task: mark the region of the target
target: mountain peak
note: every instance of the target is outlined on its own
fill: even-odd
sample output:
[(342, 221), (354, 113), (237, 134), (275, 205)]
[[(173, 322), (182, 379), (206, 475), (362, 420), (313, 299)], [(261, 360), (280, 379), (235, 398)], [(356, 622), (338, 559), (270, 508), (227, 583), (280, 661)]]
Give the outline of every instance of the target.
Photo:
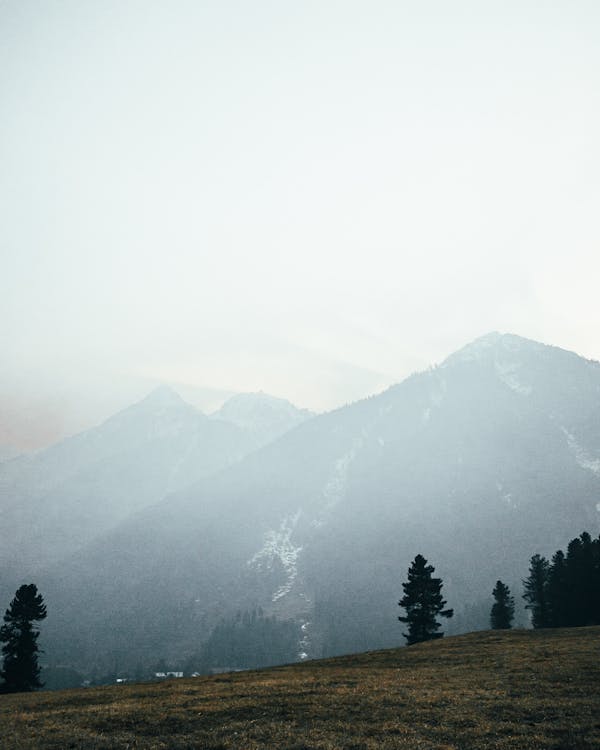
[(453, 364), (460, 362), (481, 361), (497, 356), (499, 352), (508, 352), (513, 353), (524, 348), (540, 349), (546, 347), (542, 343), (510, 333), (501, 333), (497, 331), (493, 331), (475, 339), (446, 358), (442, 365)]
[(262, 391), (256, 392), (239, 393), (229, 398), (213, 416), (221, 418), (244, 418), (262, 412), (277, 412), (292, 415), (303, 414), (308, 416), (309, 412), (298, 408), (288, 400), (270, 395)]
[(141, 405), (163, 408), (173, 406), (177, 406), (186, 405), (186, 403), (180, 395), (172, 388), (165, 384), (161, 384), (154, 389), (138, 403)]
[(233, 396), (224, 403), (218, 411), (211, 415), (212, 418), (232, 423), (243, 429), (258, 433), (271, 439), (275, 438), (304, 421), (312, 415), (308, 410), (299, 409), (286, 399), (275, 397), (261, 391), (253, 393), (240, 393)]

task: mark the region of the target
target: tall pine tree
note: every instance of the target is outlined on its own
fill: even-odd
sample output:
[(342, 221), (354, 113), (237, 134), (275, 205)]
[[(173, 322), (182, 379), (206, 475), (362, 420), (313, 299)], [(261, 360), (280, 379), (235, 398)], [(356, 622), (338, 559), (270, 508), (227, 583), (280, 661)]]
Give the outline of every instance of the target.
[(568, 626), (570, 622), (570, 608), (572, 604), (571, 597), (568, 574), (568, 570), (564, 553), (560, 549), (553, 555), (548, 574), (547, 594), (550, 624), (554, 627), (561, 627)]
[(566, 559), (566, 585), (569, 603), (569, 612), (568, 625), (573, 626), (582, 626), (595, 624), (594, 610), (598, 594), (597, 583), (595, 573), (594, 544), (588, 532), (583, 532), (579, 537), (574, 539), (568, 544)]
[(534, 554), (531, 559), (528, 579), (523, 580), (524, 588), (523, 598), (529, 603), (525, 606), (532, 611), (532, 623), (534, 628), (543, 628), (551, 626), (551, 622), (548, 599), (549, 564), (547, 559), (539, 554)]
[(45, 618), (47, 613), (42, 597), (33, 583), (19, 588), (4, 616), (4, 624), (0, 629), (0, 642), (2, 642), (3, 666), (0, 675), (4, 681), (0, 688), (3, 692), (22, 692), (31, 691), (42, 686), (37, 658), (39, 650), (37, 643), (39, 632), (33, 628), (33, 623)]
[(512, 622), (514, 615), (514, 599), (511, 595), (508, 587), (502, 581), (498, 580), (492, 593), (495, 600), (490, 613), (490, 623), (492, 629), (510, 629), (512, 626)]
[(403, 634), (407, 641), (407, 645), (443, 637), (443, 633), (437, 631), (442, 625), (435, 619), (439, 616), (448, 618), (453, 616), (453, 609), (444, 609), (446, 602), (441, 596), (442, 579), (431, 577), (435, 569), (432, 565), (427, 565), (427, 560), (419, 553), (415, 558), (408, 571), (408, 581), (402, 584), (404, 595), (398, 605), (406, 610), (406, 616), (398, 616), (399, 621), (408, 624), (408, 633)]

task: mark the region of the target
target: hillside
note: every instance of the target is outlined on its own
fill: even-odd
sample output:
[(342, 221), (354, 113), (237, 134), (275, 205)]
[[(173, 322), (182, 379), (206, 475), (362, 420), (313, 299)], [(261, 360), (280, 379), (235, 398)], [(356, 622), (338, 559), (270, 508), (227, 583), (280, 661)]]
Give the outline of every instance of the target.
[[(162, 500), (164, 496), (188, 486), (202, 477), (223, 469), (309, 417), (308, 413), (297, 409), (288, 402), (261, 394), (241, 394), (229, 400), (216, 415), (208, 417), (186, 402), (171, 387), (159, 386), (143, 399), (114, 415), (98, 426), (64, 440), (42, 451), (0, 463), (0, 560), (5, 578), (0, 586), (0, 591), (10, 593), (8, 578), (11, 572), (15, 581), (36, 569), (43, 569), (86, 545), (135, 513)], [(238, 417), (243, 406), (244, 422)]]
[[(492, 586), (499, 577), (508, 584), (518, 600), (532, 553), (549, 555), (586, 529), (595, 537), (600, 529), (600, 365), (569, 352), (512, 335), (491, 334), (469, 344), (436, 367), (410, 377), (381, 394), (309, 420), (230, 467), (172, 495), (113, 529), (64, 563), (35, 577), (50, 610), (44, 633), (46, 653), (58, 663), (105, 671), (117, 661), (123, 671), (160, 658), (181, 663), (200, 646), (221, 617), (258, 606), (280, 618), (294, 618), (305, 630), (301, 651), (313, 658), (394, 646), (397, 642), (397, 602), (410, 560), (419, 552), (433, 564), (444, 582), (444, 596), (456, 612), (446, 631), (456, 633), (487, 627)], [(521, 613), (516, 624), (528, 622)]]
[(266, 670), (150, 684), (4, 696), (0, 702), (1, 746), (6, 750), (63, 750), (67, 748), (177, 750), (200, 748), (207, 750), (243, 749), (318, 750), (589, 750), (600, 747), (600, 627), (541, 631), (489, 631), (448, 638), (407, 648), (374, 652)]

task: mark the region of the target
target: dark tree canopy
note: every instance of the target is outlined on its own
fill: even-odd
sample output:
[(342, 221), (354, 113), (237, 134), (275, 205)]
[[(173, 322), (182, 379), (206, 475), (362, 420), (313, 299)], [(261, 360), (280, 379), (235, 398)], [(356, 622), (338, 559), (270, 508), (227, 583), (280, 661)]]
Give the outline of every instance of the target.
[(579, 537), (572, 540), (568, 545), (565, 560), (565, 580), (563, 593), (566, 598), (568, 613), (566, 624), (570, 626), (586, 626), (600, 623), (600, 539), (593, 540), (588, 532), (583, 532)]
[(524, 597), (528, 602), (527, 607), (532, 610), (532, 623), (534, 628), (551, 627), (573, 627), (600, 624), (600, 537), (593, 540), (588, 532), (583, 532), (580, 536), (571, 540), (568, 545), (566, 554), (559, 549), (553, 556), (551, 563), (539, 555), (534, 555), (531, 559), (529, 576), (524, 582)]
[(498, 580), (492, 593), (495, 601), (491, 609), (490, 618), (490, 624), (492, 629), (510, 629), (512, 626), (512, 621), (514, 617), (514, 608), (515, 610), (514, 599), (510, 593), (509, 587), (505, 585), (502, 581)]
[(442, 579), (431, 577), (435, 569), (432, 565), (427, 565), (427, 560), (419, 553), (415, 558), (408, 571), (408, 581), (402, 584), (404, 595), (398, 605), (406, 610), (406, 616), (398, 616), (400, 621), (408, 624), (408, 633), (403, 634), (407, 641), (407, 645), (443, 637), (443, 633), (438, 632), (441, 624), (435, 619), (439, 616), (448, 618), (453, 616), (453, 609), (444, 609), (446, 602), (441, 596)]
[(39, 632), (33, 628), (33, 622), (45, 619), (47, 612), (42, 598), (34, 584), (20, 586), (4, 616), (4, 624), (0, 629), (0, 642), (2, 642), (3, 667), (0, 674), (4, 682), (0, 687), (4, 692), (23, 692), (42, 687), (37, 657), (39, 651), (37, 643)]
[(525, 606), (532, 611), (532, 623), (534, 628), (544, 628), (550, 626), (550, 616), (548, 602), (548, 593), (547, 589), (549, 574), (549, 564), (547, 559), (539, 554), (534, 554), (531, 559), (528, 579), (523, 580), (524, 588), (523, 598), (529, 603)]
[(548, 575), (547, 584), (547, 598), (549, 603), (550, 617), (550, 623), (556, 627), (562, 627), (567, 626), (570, 620), (570, 614), (571, 598), (569, 590), (569, 577), (564, 553), (559, 549), (553, 556)]

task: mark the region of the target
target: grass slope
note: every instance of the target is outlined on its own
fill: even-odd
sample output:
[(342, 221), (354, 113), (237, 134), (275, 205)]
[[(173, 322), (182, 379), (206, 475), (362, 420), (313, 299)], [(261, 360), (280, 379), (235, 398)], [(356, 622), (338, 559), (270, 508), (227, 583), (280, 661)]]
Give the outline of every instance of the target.
[(277, 748), (288, 750), (397, 748), (437, 750), (511, 749), (528, 750), (587, 750), (600, 747), (600, 627), (542, 631), (479, 632), (400, 649), (375, 652), (259, 671), (150, 684), (0, 696), (0, 744), (3, 749), (140, 748), (203, 748), (207, 750)]

